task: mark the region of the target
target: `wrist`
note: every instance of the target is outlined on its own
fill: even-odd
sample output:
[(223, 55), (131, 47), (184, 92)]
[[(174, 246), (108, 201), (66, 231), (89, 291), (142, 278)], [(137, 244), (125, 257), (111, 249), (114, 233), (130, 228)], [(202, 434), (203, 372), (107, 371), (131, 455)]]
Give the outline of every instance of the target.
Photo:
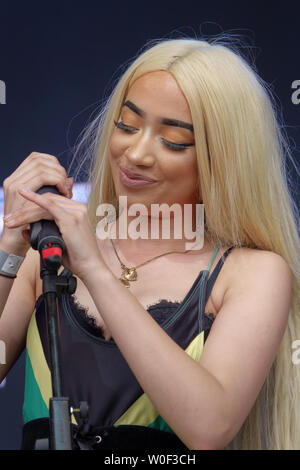
[(99, 262), (92, 265), (87, 269), (85, 269), (85, 272), (80, 276), (82, 281), (86, 286), (89, 290), (89, 288), (93, 288), (94, 284), (97, 284), (99, 287), (99, 283), (108, 281), (112, 278), (116, 279), (115, 278), (114, 275), (110, 270), (104, 263), (99, 261)]
[(25, 257), (27, 252), (30, 247), (28, 246), (23, 246), (21, 247), (17, 245), (10, 240), (6, 239), (2, 237), (1, 239), (0, 237), (0, 249), (10, 254), (13, 254), (17, 256)]

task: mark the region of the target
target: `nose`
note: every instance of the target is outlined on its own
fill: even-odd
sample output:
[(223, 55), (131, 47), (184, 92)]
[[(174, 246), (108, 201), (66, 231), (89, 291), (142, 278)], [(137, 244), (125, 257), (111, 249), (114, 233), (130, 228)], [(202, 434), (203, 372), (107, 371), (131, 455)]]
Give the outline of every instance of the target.
[(153, 141), (151, 137), (150, 133), (144, 133), (139, 135), (135, 134), (133, 137), (132, 144), (128, 147), (124, 153), (133, 165), (140, 165), (151, 166), (154, 164), (155, 158), (153, 150)]

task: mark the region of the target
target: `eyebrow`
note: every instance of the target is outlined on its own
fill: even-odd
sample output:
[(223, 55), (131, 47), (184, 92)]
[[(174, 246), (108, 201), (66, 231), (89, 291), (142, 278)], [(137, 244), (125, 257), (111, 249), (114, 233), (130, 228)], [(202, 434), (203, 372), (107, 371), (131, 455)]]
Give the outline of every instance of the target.
[[(191, 132), (195, 132), (192, 124), (183, 121), (167, 118), (159, 118), (159, 122), (161, 122), (161, 123), (169, 126), (180, 127), (190, 130)], [(123, 108), (125, 106), (132, 110), (135, 113), (140, 116), (144, 118), (147, 114), (139, 108), (132, 102), (128, 100), (123, 104)]]

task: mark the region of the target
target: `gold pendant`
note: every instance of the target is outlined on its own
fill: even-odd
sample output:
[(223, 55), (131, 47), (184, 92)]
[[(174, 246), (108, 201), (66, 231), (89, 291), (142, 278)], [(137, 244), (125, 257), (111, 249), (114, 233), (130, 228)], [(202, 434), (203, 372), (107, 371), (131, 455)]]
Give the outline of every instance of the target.
[(121, 276), (120, 280), (126, 287), (130, 287), (129, 281), (136, 281), (137, 279), (137, 273), (135, 268), (122, 268), (123, 270), (122, 276)]
[(128, 289), (130, 286), (129, 282), (123, 279), (124, 278), (119, 278), (119, 280), (123, 283), (121, 284), (125, 285)]

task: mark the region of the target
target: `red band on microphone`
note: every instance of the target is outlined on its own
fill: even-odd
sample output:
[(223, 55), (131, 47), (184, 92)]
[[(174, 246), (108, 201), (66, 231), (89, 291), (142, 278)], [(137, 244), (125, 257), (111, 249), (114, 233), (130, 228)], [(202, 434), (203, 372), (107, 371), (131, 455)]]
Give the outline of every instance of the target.
[(46, 258), (57, 255), (61, 258), (62, 256), (62, 249), (59, 247), (53, 247), (51, 248), (47, 248), (42, 250), (42, 256), (43, 260)]

